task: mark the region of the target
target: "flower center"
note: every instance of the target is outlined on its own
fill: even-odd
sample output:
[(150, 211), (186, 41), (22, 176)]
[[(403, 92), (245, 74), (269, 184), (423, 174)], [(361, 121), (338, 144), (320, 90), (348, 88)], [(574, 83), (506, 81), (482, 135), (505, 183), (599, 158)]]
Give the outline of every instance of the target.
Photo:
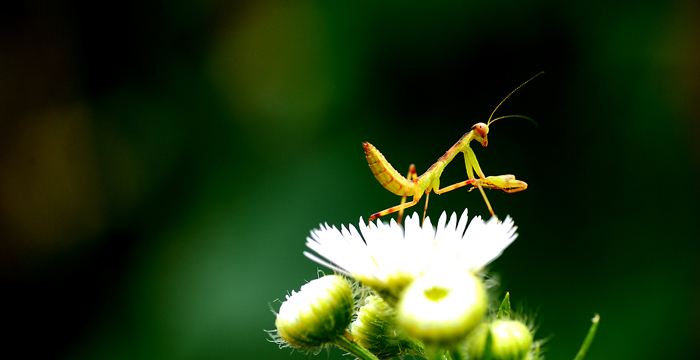
[(448, 296), (450, 293), (452, 291), (438, 286), (434, 286), (424, 291), (424, 294), (427, 299), (434, 302), (438, 302), (442, 300)]

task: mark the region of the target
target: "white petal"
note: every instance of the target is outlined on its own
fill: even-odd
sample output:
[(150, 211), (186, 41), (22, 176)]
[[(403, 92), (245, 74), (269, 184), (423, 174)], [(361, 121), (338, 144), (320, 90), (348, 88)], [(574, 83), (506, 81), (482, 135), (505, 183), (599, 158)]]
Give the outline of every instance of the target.
[(433, 227), (429, 216), (426, 216), (425, 220), (421, 229), (421, 238), (425, 239), (429, 239), (434, 241), (435, 237), (435, 228)]
[(359, 230), (354, 225), (342, 226), (339, 231), (334, 225), (322, 224), (307, 237), (307, 247), (315, 253), (305, 252), (305, 256), (318, 263), (339, 272), (350, 275), (364, 282), (371, 281), (373, 287), (400, 279), (405, 284), (406, 279), (415, 278), (422, 275), (428, 268), (462, 271), (478, 271), (499, 256), (507, 246), (517, 238), (516, 229), (512, 219), (508, 216), (502, 223), (494, 218), (485, 223), (478, 215), (469, 223), (466, 208), (461, 217), (452, 212), (448, 223), (446, 213), (442, 213), (435, 229), (428, 216), (422, 226), (418, 213), (407, 216), (403, 228), (393, 220), (386, 223), (378, 220), (367, 225), (360, 217)]
[(443, 211), (439, 218), (438, 223), (436, 227), (436, 237), (438, 237), (442, 234), (443, 234), (445, 230), (446, 218), (446, 213)]
[(462, 215), (459, 220), (459, 222), (457, 226), (457, 233), (461, 235), (464, 234), (468, 219), (468, 210), (466, 207)]

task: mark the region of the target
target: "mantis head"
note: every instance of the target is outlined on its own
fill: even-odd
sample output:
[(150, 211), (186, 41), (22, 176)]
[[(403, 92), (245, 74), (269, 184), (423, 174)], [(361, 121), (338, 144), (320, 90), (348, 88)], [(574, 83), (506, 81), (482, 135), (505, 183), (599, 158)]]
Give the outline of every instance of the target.
[(479, 141), (481, 143), (482, 147), (486, 147), (488, 144), (488, 140), (487, 135), (489, 131), (489, 128), (487, 124), (483, 123), (478, 123), (472, 126), (472, 130), (475, 136), (475, 140)]

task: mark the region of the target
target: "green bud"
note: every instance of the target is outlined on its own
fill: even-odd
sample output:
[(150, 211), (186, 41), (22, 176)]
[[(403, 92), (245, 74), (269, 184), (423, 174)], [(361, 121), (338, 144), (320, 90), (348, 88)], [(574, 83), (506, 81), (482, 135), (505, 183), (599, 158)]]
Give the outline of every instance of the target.
[(533, 342), (533, 335), (525, 324), (519, 321), (511, 320), (497, 320), (492, 323), (483, 323), (469, 335), (467, 342), (467, 352), (471, 360), (493, 359), (491, 360), (526, 360), (532, 357), (530, 350)]
[(354, 303), (353, 291), (348, 281), (343, 277), (336, 275), (328, 275), (312, 281), (302, 286), (299, 292), (293, 292), (281, 306), (275, 322), (278, 336), (291, 346), (302, 349), (312, 349), (333, 342), (340, 336), (344, 336), (345, 331), (351, 321)]
[(429, 272), (413, 282), (405, 291), (397, 308), (397, 321), (408, 334), (423, 342), (426, 346), (436, 346), (449, 349), (457, 346), (476, 326), (480, 324), (487, 310), (487, 296), (483, 283), (472, 274), (467, 272)]
[(417, 341), (407, 336), (403, 331), (396, 323), (396, 318), (395, 311), (380, 296), (372, 295), (366, 298), (363, 305), (359, 310), (357, 319), (352, 323), (350, 331), (355, 341), (368, 350), (380, 359), (388, 359), (405, 355), (419, 355), (423, 353), (423, 346)]

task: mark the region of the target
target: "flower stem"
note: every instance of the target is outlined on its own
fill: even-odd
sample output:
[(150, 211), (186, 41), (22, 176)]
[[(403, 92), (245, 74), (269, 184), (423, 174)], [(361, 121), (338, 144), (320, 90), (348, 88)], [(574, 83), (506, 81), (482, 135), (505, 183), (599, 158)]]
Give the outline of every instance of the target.
[(336, 338), (334, 344), (339, 347), (348, 352), (357, 358), (363, 360), (379, 360), (376, 356), (371, 353), (366, 349), (355, 342), (348, 340), (345, 336), (341, 335)]
[(598, 325), (600, 317), (597, 313), (592, 320), (592, 324), (586, 337), (581, 347), (574, 360), (583, 360), (588, 349), (594, 338)]

